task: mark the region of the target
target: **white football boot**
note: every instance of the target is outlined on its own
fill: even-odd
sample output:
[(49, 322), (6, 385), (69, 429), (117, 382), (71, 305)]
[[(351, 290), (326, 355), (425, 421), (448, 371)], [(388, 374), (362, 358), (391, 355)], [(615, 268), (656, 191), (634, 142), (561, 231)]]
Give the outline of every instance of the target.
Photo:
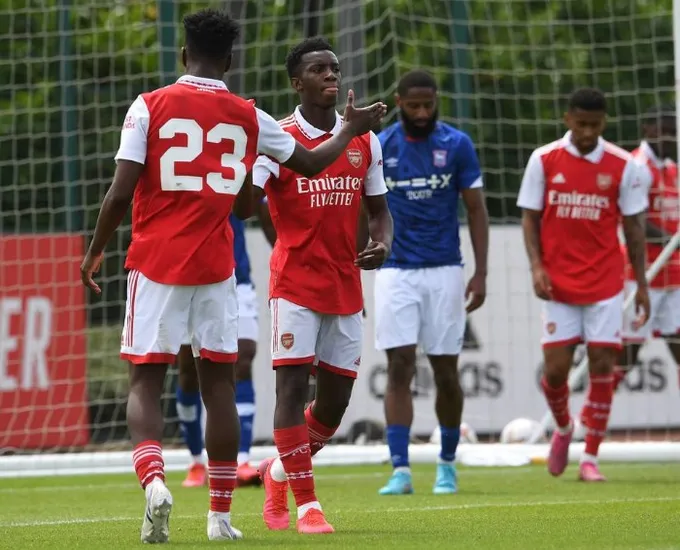
[(208, 515), (207, 528), (208, 539), (212, 541), (217, 540), (238, 540), (243, 538), (242, 532), (231, 526), (230, 519), (230, 513), (218, 512), (209, 511)]
[(147, 503), (144, 516), (141, 532), (141, 541), (144, 543), (167, 543), (169, 539), (169, 518), (173, 503), (172, 495), (163, 481), (159, 478), (155, 478), (147, 486), (145, 490)]

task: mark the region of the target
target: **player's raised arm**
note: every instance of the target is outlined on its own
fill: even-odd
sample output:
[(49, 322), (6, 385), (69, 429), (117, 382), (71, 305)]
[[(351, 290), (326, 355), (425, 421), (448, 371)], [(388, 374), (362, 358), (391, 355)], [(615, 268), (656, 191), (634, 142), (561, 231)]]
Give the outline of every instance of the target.
[(354, 108), (354, 95), (350, 89), (344, 115), (344, 122), (340, 131), (329, 140), (310, 150), (294, 140), (291, 135), (283, 131), (273, 118), (262, 111), (258, 109), (258, 118), (260, 126), (260, 137), (258, 143), (258, 151), (275, 159), (287, 168), (306, 177), (312, 177), (330, 165), (344, 152), (351, 140), (355, 137), (368, 133), (370, 129), (380, 123), (387, 111), (386, 104), (378, 102), (364, 108)]
[(545, 177), (541, 159), (538, 151), (534, 151), (528, 162), (521, 185), (517, 203), (519, 207), (523, 209), (522, 216), (522, 225), (525, 247), (530, 264), (535, 292), (539, 298), (547, 300), (552, 299), (552, 292), (550, 280), (543, 267), (541, 249), (541, 221), (543, 208), (545, 188)]
[(386, 199), (387, 188), (384, 180), (382, 152), (380, 144), (376, 135), (371, 132), (371, 152), (372, 160), (366, 176), (363, 203), (366, 211), (369, 240), (365, 249), (358, 254), (355, 264), (362, 269), (369, 270), (376, 269), (382, 265), (390, 254), (393, 237), (393, 220)]
[(259, 201), (259, 205), (257, 211), (258, 218), (263, 232), (271, 247), (274, 247), (277, 238), (277, 234), (272, 221), (266, 196)]
[(648, 170), (633, 159), (629, 160), (624, 172), (620, 188), (619, 205), (622, 215), (623, 229), (629, 258), (635, 276), (637, 287), (635, 299), (636, 311), (639, 315), (638, 322), (641, 326), (649, 319), (650, 305), (648, 291), (648, 285), (645, 274), (646, 268), (646, 247), (644, 215), (648, 205), (648, 193), (651, 175)]
[(233, 212), (240, 220), (246, 220), (255, 214), (256, 210), (256, 204), (253, 192), (252, 177), (252, 172), (249, 172), (245, 178), (243, 184), (236, 197), (233, 207)]
[(467, 312), (470, 313), (483, 305), (486, 295), (486, 279), (488, 267), (489, 221), (483, 189), (483, 182), (478, 159), (472, 141), (466, 135), (461, 141), (457, 152), (458, 184), (467, 211), (469, 230), (475, 258), (475, 271), (466, 289), (466, 300), (470, 300), (467, 306)]
[(147, 148), (147, 135), (149, 119), (149, 112), (142, 98), (138, 97), (128, 110), (121, 133), (120, 147), (115, 158), (117, 163), (113, 181), (102, 202), (92, 240), (81, 266), (81, 281), (99, 295), (101, 291), (91, 276), (98, 271), (106, 245), (122, 221), (132, 201), (135, 188), (144, 168)]

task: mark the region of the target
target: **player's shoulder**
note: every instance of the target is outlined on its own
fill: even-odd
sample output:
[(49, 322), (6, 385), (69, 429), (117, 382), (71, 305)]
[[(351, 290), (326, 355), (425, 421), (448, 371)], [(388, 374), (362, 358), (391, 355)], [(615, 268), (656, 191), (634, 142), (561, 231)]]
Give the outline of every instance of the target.
[(447, 148), (453, 151), (460, 148), (464, 148), (465, 150), (469, 150), (469, 147), (473, 147), (473, 142), (468, 133), (450, 124), (441, 121), (437, 121), (433, 134), (433, 140), (435, 145), (442, 148)]
[(605, 139), (602, 139), (604, 150), (606, 154), (611, 157), (627, 163), (628, 162), (636, 161), (636, 157), (630, 152)]
[(277, 121), (278, 125), (285, 131), (291, 134), (296, 137), (300, 137), (303, 135), (299, 127), (296, 122), (294, 114), (291, 114), (278, 120)]
[(543, 158), (549, 155), (566, 151), (566, 144), (564, 138), (559, 139), (540, 146), (534, 149), (532, 155)]
[(384, 147), (389, 142), (395, 138), (399, 139), (399, 138), (403, 136), (403, 132), (401, 132), (401, 123), (397, 121), (388, 126), (378, 133), (377, 136), (381, 146)]

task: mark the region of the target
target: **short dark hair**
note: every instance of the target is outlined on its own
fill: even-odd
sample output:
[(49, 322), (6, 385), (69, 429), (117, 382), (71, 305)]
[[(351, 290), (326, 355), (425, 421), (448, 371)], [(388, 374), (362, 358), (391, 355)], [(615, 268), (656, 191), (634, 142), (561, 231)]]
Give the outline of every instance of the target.
[(231, 52), (233, 44), (240, 34), (240, 28), (237, 22), (228, 15), (225, 11), (207, 8), (184, 17), (183, 22), (185, 33), (185, 41), (191, 53), (196, 56), (215, 60), (227, 58)]
[(290, 79), (296, 76), (303, 57), (305, 54), (318, 51), (333, 51), (331, 44), (325, 37), (312, 37), (306, 39), (293, 47), (288, 54), (285, 61), (287, 72)]
[(581, 88), (576, 90), (570, 95), (568, 103), (568, 109), (570, 110), (579, 109), (592, 112), (597, 111), (606, 112), (606, 98), (603, 92), (596, 88)]
[(658, 125), (663, 120), (671, 119), (674, 123), (676, 120), (676, 112), (675, 105), (668, 103), (651, 107), (643, 114), (643, 125)]
[(401, 96), (406, 95), (411, 88), (429, 88), (436, 92), (438, 88), (435, 78), (430, 72), (423, 70), (411, 70), (403, 75), (398, 82), (397, 93)]

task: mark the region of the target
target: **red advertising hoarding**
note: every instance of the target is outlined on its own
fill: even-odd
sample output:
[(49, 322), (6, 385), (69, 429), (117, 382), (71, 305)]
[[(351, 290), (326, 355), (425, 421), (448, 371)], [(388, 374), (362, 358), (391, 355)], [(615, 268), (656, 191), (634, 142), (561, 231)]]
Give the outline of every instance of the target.
[(83, 446), (89, 442), (88, 415), (84, 287), (80, 283), (78, 270), (83, 250), (82, 236), (59, 234), (44, 234), (25, 236), (0, 236), (0, 448), (31, 449)]

